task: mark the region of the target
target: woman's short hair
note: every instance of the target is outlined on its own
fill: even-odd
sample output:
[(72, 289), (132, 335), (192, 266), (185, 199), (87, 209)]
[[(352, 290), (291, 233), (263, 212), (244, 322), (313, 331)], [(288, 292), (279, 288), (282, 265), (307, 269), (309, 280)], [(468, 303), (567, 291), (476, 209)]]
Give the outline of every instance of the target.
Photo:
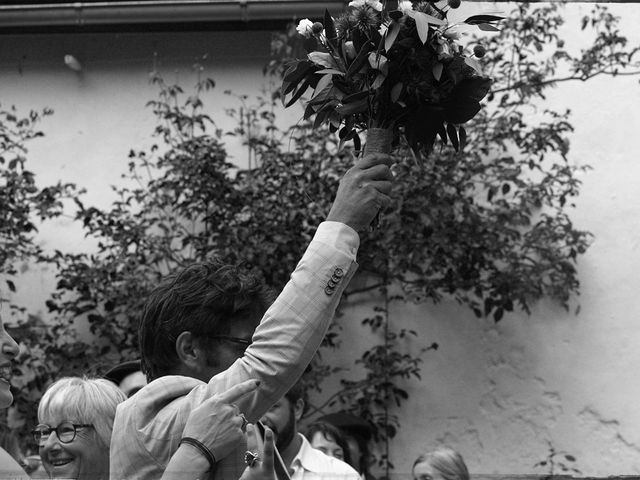
[(117, 405), (128, 398), (115, 384), (108, 380), (99, 378), (77, 377), (64, 377), (50, 385), (40, 401), (38, 408), (38, 421), (43, 422), (45, 418), (58, 418), (75, 423), (86, 423), (94, 426), (99, 441), (105, 449), (109, 447)]
[(419, 456), (414, 462), (412, 468), (412, 473), (418, 464), (423, 463), (427, 463), (435, 470), (442, 475), (445, 480), (469, 480), (470, 476), (466, 465), (461, 454), (450, 448), (446, 447), (442, 447), (435, 450), (427, 452)]

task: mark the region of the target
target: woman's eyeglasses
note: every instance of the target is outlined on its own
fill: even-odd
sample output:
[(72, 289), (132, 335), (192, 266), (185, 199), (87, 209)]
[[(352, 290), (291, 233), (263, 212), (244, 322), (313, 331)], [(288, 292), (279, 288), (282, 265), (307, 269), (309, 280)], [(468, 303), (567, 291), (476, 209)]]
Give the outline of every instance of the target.
[(77, 433), (77, 429), (86, 428), (94, 428), (93, 424), (75, 424), (71, 422), (63, 422), (54, 428), (45, 424), (39, 424), (31, 432), (36, 443), (40, 444), (43, 438), (47, 438), (52, 432), (56, 433), (58, 440), (62, 443), (71, 443), (75, 438)]

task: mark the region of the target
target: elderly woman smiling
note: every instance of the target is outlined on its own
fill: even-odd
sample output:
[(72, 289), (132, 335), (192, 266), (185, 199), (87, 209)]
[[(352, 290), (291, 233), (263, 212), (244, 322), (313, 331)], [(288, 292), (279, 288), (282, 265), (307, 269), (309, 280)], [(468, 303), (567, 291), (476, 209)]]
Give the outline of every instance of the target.
[(34, 438), (39, 445), (39, 452), (45, 469), (51, 478), (61, 478), (83, 480), (109, 480), (109, 447), (114, 418), (117, 405), (126, 399), (125, 394), (114, 384), (108, 380), (73, 377), (66, 377), (55, 382), (47, 390), (41, 400), (38, 409), (38, 419), (40, 423), (33, 431)]

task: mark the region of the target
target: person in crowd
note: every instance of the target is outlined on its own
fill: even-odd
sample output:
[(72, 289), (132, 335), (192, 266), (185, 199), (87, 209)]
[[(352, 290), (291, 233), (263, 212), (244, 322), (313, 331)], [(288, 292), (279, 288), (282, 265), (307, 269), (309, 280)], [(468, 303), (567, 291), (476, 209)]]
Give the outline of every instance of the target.
[(327, 455), (334, 457), (351, 465), (349, 448), (343, 435), (338, 428), (326, 422), (316, 421), (305, 428), (304, 435), (309, 441), (312, 448), (319, 450)]
[(469, 480), (470, 476), (466, 465), (461, 454), (450, 448), (442, 447), (418, 456), (413, 465), (412, 470), (413, 480)]
[[(117, 407), (111, 446), (111, 479), (132, 478), (150, 480), (159, 478), (179, 444), (189, 412), (210, 396), (246, 379), (260, 380), (260, 388), (237, 403), (250, 422), (256, 422), (297, 381), (315, 353), (331, 321), (341, 295), (357, 266), (355, 258), (359, 244), (358, 232), (367, 228), (380, 209), (388, 204), (391, 185), (390, 156), (377, 154), (362, 157), (343, 177), (326, 221), (321, 224), (289, 281), (273, 304), (265, 286), (257, 279), (235, 267), (216, 260), (189, 266), (165, 279), (150, 295), (143, 309), (139, 329), (142, 367), (150, 383)], [(237, 480), (245, 470), (245, 444), (230, 455), (217, 459), (216, 475), (229, 480)]]
[(286, 393), (283, 398), (274, 404), (262, 418), (262, 423), (270, 428), (274, 433), (277, 450), (280, 454), (284, 464), (288, 469), (292, 480), (328, 479), (343, 480), (360, 480), (358, 472), (345, 462), (337, 458), (312, 447), (307, 439), (302, 434), (298, 433), (298, 423), (301, 419), (305, 409), (305, 392), (302, 382), (298, 382), (295, 386)]
[(339, 429), (348, 445), (350, 465), (360, 473), (362, 479), (367, 480), (374, 480), (369, 470), (370, 458), (369, 447), (369, 443), (373, 436), (374, 428), (371, 423), (350, 413), (344, 411), (340, 411), (319, 418), (320, 421), (330, 424)]
[(110, 369), (104, 374), (103, 378), (111, 381), (117, 385), (124, 392), (127, 397), (130, 397), (147, 384), (146, 375), (142, 372), (140, 360), (132, 360), (119, 363)]
[[(128, 397), (114, 383), (105, 379), (81, 377), (65, 377), (53, 383), (46, 391), (39, 404), (38, 411), (39, 424), (33, 431), (34, 439), (38, 444), (43, 465), (50, 478), (58, 478), (82, 480), (105, 480), (109, 478), (109, 448), (116, 406)], [(249, 381), (236, 387), (220, 397), (210, 399), (192, 413), (193, 421), (187, 423), (182, 441), (183, 449), (177, 451), (173, 467), (167, 471), (171, 474), (179, 472), (183, 479), (191, 472), (197, 479), (213, 467), (210, 460), (216, 454), (223, 454), (241, 440), (243, 421), (235, 406), (228, 405), (257, 387), (256, 381)]]
[[(13, 364), (20, 350), (18, 345), (5, 329), (0, 315), (0, 407), (5, 409), (9, 407), (13, 400), (10, 383), (11, 375)], [(9, 478), (17, 480), (28, 480), (29, 478), (25, 471), (16, 460), (4, 449), (0, 447), (0, 478)]]

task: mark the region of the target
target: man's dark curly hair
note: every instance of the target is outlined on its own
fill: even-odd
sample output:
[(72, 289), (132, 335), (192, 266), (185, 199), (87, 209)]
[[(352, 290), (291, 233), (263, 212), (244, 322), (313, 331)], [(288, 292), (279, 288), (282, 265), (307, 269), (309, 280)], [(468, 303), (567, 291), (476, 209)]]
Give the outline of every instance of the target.
[(274, 296), (270, 289), (255, 275), (243, 270), (240, 266), (226, 264), (217, 258), (205, 262), (191, 265), (176, 273), (168, 276), (151, 293), (144, 306), (138, 330), (140, 346), (142, 369), (149, 381), (168, 374), (180, 363), (176, 352), (175, 343), (181, 332), (189, 331), (197, 338), (204, 338), (216, 335), (227, 335), (234, 320), (252, 317), (259, 321), (273, 301)]

